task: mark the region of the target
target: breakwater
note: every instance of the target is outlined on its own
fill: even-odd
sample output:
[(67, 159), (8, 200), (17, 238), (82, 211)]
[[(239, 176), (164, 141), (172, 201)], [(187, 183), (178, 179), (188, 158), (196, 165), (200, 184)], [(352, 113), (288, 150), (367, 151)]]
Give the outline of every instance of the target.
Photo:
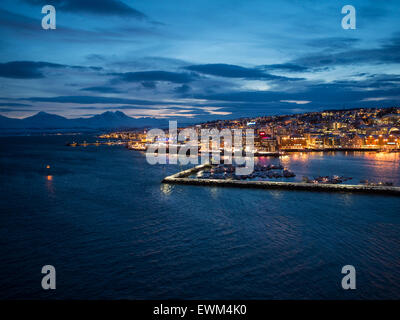
[(388, 194), (400, 196), (400, 187), (390, 186), (353, 185), (345, 184), (320, 184), (297, 182), (255, 181), (212, 179), (203, 179), (189, 178), (189, 176), (212, 166), (211, 164), (203, 164), (193, 168), (179, 172), (173, 175), (165, 177), (162, 181), (162, 183), (180, 184), (206, 186), (228, 187), (251, 188), (276, 189), (295, 190), (320, 191), (333, 192), (358, 192), (367, 193)]
[(213, 166), (209, 163), (205, 163), (207, 164), (202, 164), (194, 167), (177, 173), (168, 177), (164, 178), (162, 182), (169, 182), (174, 181), (177, 179), (182, 179), (187, 177), (198, 172), (207, 168), (211, 168)]

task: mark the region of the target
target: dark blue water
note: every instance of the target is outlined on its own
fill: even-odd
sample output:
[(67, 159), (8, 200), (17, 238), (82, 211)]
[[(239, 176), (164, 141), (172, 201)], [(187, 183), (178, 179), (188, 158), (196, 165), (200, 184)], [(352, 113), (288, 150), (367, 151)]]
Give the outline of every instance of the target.
[[(160, 184), (161, 178), (182, 169), (178, 166), (150, 166), (142, 153), (116, 146), (77, 148), (67, 147), (63, 144), (74, 139), (66, 136), (0, 138), (0, 298), (45, 299), (144, 299), (185, 298), (234, 299), (357, 299), (361, 298), (398, 299), (400, 295), (400, 197), (362, 194), (214, 188)], [(280, 160), (300, 175), (340, 174), (361, 178), (372, 176), (399, 182), (399, 155), (337, 154), (294, 155)], [(341, 267), (348, 264), (354, 265), (357, 271), (357, 289), (352, 291), (341, 290)], [(57, 290), (41, 290), (41, 267), (48, 264), (54, 265), (57, 271)]]

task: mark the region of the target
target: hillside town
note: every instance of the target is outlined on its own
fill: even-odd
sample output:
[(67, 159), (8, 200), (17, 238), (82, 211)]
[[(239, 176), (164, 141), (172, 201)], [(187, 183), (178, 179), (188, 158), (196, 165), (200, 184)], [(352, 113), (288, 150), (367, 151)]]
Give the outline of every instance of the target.
[[(199, 133), (203, 129), (228, 129), (232, 131), (236, 129), (254, 129), (254, 145), (256, 153), (269, 153), (289, 151), (312, 151), (337, 150), (394, 151), (400, 150), (400, 107), (394, 107), (390, 108), (332, 110), (289, 115), (267, 116), (252, 118), (244, 118), (232, 120), (217, 120), (195, 125), (191, 127)], [(119, 132), (113, 132), (101, 135), (100, 138), (109, 139), (118, 139), (126, 141), (130, 149), (145, 150), (150, 143), (155, 143), (154, 139), (147, 139), (147, 130), (127, 130)], [(158, 141), (165, 144), (181, 143), (167, 135), (166, 141)], [(223, 148), (223, 138), (219, 147)], [(178, 131), (186, 128), (178, 128)]]

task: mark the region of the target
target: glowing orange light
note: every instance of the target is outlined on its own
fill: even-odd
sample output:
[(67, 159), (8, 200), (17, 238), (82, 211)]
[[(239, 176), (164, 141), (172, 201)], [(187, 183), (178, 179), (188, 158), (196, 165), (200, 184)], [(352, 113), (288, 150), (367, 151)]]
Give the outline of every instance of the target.
[(50, 165), (48, 165), (47, 164), (46, 169), (50, 169)]
[(45, 178), (49, 181), (52, 181), (53, 180), (53, 176), (51, 175), (49, 175)]

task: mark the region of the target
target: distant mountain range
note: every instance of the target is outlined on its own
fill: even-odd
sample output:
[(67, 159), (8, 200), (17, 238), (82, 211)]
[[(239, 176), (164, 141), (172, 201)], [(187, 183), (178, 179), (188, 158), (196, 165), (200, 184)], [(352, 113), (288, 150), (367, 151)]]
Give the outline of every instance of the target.
[(89, 118), (78, 118), (70, 119), (57, 115), (44, 112), (40, 112), (32, 116), (22, 119), (10, 118), (0, 115), (0, 131), (28, 131), (32, 130), (34, 131), (60, 129), (68, 129), (79, 130), (84, 129), (88, 130), (111, 129), (158, 127), (162, 128), (168, 126), (168, 121), (164, 119), (148, 118), (133, 118), (120, 111), (111, 112), (111, 110)]

